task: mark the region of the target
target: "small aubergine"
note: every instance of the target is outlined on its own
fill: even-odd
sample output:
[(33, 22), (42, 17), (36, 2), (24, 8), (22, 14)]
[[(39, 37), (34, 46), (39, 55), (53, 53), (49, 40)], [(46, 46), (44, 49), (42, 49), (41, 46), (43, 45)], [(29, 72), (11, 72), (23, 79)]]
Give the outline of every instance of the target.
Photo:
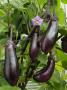
[(12, 40), (8, 40), (5, 48), (5, 57), (4, 70), (4, 74), (5, 78), (10, 84), (11, 85), (13, 86), (16, 85), (19, 78), (19, 64), (17, 58), (15, 46)]
[(58, 28), (56, 27), (58, 27), (57, 23), (58, 25), (57, 21), (57, 17), (55, 16), (53, 16), (53, 20), (50, 21), (47, 29), (44, 37), (42, 37), (41, 42), (41, 48), (42, 50), (46, 55), (49, 51), (50, 53), (50, 51), (53, 47), (56, 41), (58, 33)]
[(30, 46), (29, 54), (32, 61), (33, 62), (34, 62), (36, 57), (38, 53), (38, 33), (36, 31), (33, 35), (32, 40)]
[(46, 82), (50, 79), (54, 71), (55, 66), (55, 62), (49, 55), (48, 59), (47, 66), (42, 69), (34, 74), (33, 77), (34, 81), (35, 79), (36, 81), (41, 83)]

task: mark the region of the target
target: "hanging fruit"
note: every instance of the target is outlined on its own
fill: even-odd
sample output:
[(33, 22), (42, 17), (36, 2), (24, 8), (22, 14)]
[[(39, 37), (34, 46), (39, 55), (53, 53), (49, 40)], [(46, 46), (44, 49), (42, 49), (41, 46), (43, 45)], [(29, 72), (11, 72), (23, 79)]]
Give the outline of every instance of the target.
[(32, 61), (33, 63), (38, 53), (38, 34), (40, 26), (39, 28), (39, 26), (35, 26), (35, 31), (32, 37), (32, 40), (30, 46), (29, 54)]
[(6, 79), (10, 84), (14, 86), (15, 84), (16, 86), (19, 76), (19, 67), (16, 54), (15, 46), (12, 40), (8, 40), (8, 41), (5, 48), (5, 57), (4, 70), (4, 74)]
[(44, 37), (42, 37), (41, 42), (41, 48), (42, 50), (46, 55), (49, 51), (50, 53), (50, 51), (53, 47), (56, 41), (58, 33), (57, 22), (57, 17), (54, 15), (52, 20), (50, 20), (49, 24)]
[(54, 71), (55, 65), (55, 60), (54, 62), (53, 57), (52, 59), (50, 55), (48, 58), (47, 66), (45, 67), (41, 70), (37, 72), (33, 75), (33, 79), (37, 81), (38, 82), (42, 82), (40, 83), (44, 82), (47, 82), (51, 77)]
[(64, 36), (61, 40), (61, 45), (62, 49), (66, 54), (67, 52), (67, 36)]

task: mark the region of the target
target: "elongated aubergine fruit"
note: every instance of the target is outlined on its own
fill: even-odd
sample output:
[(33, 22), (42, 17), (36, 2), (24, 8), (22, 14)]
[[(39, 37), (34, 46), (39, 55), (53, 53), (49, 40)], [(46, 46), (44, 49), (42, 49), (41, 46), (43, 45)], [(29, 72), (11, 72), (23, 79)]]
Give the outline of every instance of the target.
[(51, 77), (54, 71), (55, 66), (55, 62), (49, 55), (48, 60), (48, 62), (46, 67), (45, 67), (41, 70), (37, 72), (33, 75), (33, 79), (37, 81), (38, 82), (42, 82), (40, 83), (45, 82), (47, 82)]
[(33, 35), (30, 47), (30, 52), (29, 50), (30, 57), (32, 61), (33, 63), (37, 55), (38, 51), (38, 44), (37, 46), (38, 35), (36, 31)]
[(40, 26), (36, 25), (35, 27), (34, 25), (34, 30), (32, 38), (30, 45), (29, 53), (31, 60), (31, 62), (35, 62), (36, 57), (38, 53), (39, 46), (38, 45), (38, 40), (40, 28)]
[(50, 51), (53, 47), (56, 41), (56, 39), (58, 34), (57, 23), (57, 19), (55, 15), (53, 18), (53, 20), (51, 20), (48, 26), (45, 36), (42, 38), (41, 43), (41, 48), (42, 50), (46, 55), (49, 51), (50, 53)]
[(4, 74), (5, 78), (10, 84), (14, 86), (14, 84), (15, 86), (17, 82), (19, 77), (19, 67), (16, 54), (15, 46), (13, 42), (14, 41), (9, 40), (8, 41), (5, 48), (5, 57), (4, 70)]

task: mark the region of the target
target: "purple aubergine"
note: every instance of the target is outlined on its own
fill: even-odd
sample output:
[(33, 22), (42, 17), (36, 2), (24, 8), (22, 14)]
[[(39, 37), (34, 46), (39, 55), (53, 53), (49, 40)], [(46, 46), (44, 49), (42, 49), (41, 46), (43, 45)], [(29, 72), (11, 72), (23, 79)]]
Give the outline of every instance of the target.
[(14, 85), (12, 86), (16, 85), (19, 77), (19, 66), (17, 58), (15, 46), (13, 42), (14, 41), (9, 40), (8, 41), (5, 48), (5, 57), (4, 70), (5, 79), (12, 85)]
[(46, 67), (45, 67), (41, 70), (37, 72), (33, 75), (34, 80), (38, 81), (36, 82), (42, 82), (40, 83), (45, 82), (47, 82), (51, 77), (54, 71), (55, 65), (55, 61), (50, 57), (48, 57), (48, 62)]
[(38, 33), (36, 31), (33, 35), (30, 47), (30, 51), (29, 52), (31, 60), (34, 61), (38, 53)]
[(65, 36), (61, 39), (61, 43), (62, 51), (64, 51), (66, 54), (67, 52), (67, 36)]
[(46, 55), (49, 51), (50, 53), (50, 51), (53, 47), (56, 41), (58, 33), (58, 27), (57, 29), (58, 24), (57, 26), (57, 20), (55, 16), (53, 19), (54, 20), (51, 20), (48, 26), (45, 36), (42, 38), (41, 43), (41, 48), (42, 50)]

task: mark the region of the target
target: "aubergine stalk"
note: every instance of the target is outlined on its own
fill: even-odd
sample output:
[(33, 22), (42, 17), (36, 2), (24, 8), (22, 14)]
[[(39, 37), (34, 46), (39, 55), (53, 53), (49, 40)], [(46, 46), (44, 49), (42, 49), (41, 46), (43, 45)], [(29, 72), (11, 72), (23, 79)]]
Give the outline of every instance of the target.
[(58, 27), (57, 23), (58, 25), (57, 20), (57, 18), (54, 14), (53, 19), (54, 20), (51, 20), (49, 24), (46, 32), (44, 37), (42, 37), (41, 42), (41, 48), (42, 50), (46, 55), (49, 51), (50, 53), (50, 51), (53, 47), (56, 42), (57, 37), (58, 33), (58, 28), (56, 27)]
[(19, 66), (17, 58), (15, 46), (12, 40), (8, 40), (8, 41), (5, 48), (5, 57), (4, 70), (4, 74), (5, 78), (10, 84), (11, 85), (13, 86), (16, 85), (19, 78)]
[(51, 77), (54, 71), (55, 66), (55, 62), (49, 55), (48, 59), (47, 66), (42, 69), (34, 74), (33, 77), (33, 79), (37, 81), (38, 82), (42, 82), (40, 83), (45, 82), (47, 82)]
[(39, 27), (37, 27), (32, 37), (32, 38), (30, 46), (29, 54), (32, 61), (33, 62), (35, 62), (35, 59), (38, 53), (38, 39)]
[(51, 18), (50, 12), (48, 8), (47, 9), (45, 18), (46, 22), (49, 22)]

